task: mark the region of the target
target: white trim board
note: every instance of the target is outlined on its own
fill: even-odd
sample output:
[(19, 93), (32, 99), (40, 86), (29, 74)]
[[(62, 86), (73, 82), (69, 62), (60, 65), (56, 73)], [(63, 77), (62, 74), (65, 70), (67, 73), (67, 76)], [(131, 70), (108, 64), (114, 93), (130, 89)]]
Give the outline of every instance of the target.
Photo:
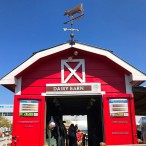
[[(85, 83), (85, 60), (83, 59), (72, 59), (72, 61), (69, 61), (68, 59), (65, 59), (61, 60), (61, 83), (67, 83), (69, 79), (73, 76), (75, 76), (77, 80), (81, 83)], [(76, 72), (77, 71), (80, 66), (82, 69), (82, 76), (81, 77), (79, 76), (78, 75)], [(67, 63), (71, 63), (74, 62), (78, 63), (74, 69), (70, 67), (71, 66)], [(65, 74), (64, 76), (65, 72), (65, 69), (64, 71), (65, 66), (70, 72), (70, 73), (65, 79)]]

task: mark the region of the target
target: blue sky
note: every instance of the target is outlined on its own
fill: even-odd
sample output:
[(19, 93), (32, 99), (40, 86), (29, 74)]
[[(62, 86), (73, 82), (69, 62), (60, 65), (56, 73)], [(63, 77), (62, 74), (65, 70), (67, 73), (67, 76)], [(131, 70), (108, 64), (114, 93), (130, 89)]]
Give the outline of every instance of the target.
[[(74, 23), (74, 28), (78, 28), (81, 30), (79, 32), (75, 32), (75, 40), (78, 40), (80, 42), (99, 47), (111, 50), (118, 56), (126, 61), (138, 69), (145, 73), (146, 73), (146, 56), (145, 58), (146, 50), (146, 0), (0, 0), (0, 68), (0, 78), (5, 75), (32, 55), (32, 53), (37, 51), (55, 46), (63, 43), (69, 40), (69, 32), (64, 32), (62, 28), (71, 26), (62, 24), (69, 18), (66, 16), (64, 16), (64, 11), (69, 9), (83, 2), (85, 17), (79, 20)], [(13, 103), (13, 93), (1, 86), (0, 87), (0, 103)]]

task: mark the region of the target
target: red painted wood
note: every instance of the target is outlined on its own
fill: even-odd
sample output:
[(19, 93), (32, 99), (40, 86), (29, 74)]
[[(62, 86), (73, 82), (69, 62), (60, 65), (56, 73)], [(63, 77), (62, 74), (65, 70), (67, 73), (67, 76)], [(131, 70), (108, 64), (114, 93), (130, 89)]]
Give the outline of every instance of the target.
[[(12, 142), (12, 146), (16, 146), (14, 145), (21, 146), (31, 145), (34, 146), (43, 146), (44, 142), (44, 114), (41, 113), (44, 113), (44, 102), (45, 104), (44, 98), (43, 98), (40, 96), (16, 96), (15, 94), (14, 104), (14, 108), (13, 125), (13, 131), (12, 135), (17, 137), (16, 142), (15, 144), (14, 139)], [(19, 115), (20, 101), (21, 100), (26, 100), (24, 99), (31, 100), (37, 100), (39, 105), (38, 110), (38, 116), (34, 117), (23, 117)]]
[(33, 72), (31, 71), (22, 78), (26, 79), (24, 81), (28, 79), (36, 79), (45, 78), (43, 79), (52, 78), (50, 79), (55, 78), (61, 78), (61, 73), (57, 70), (47, 70), (49, 71), (45, 70), (37, 70)]
[[(125, 95), (123, 96), (119, 94), (120, 95), (116, 96), (112, 95), (113, 96), (104, 95), (103, 99), (104, 103), (103, 102), (104, 110), (104, 124), (105, 140), (107, 145), (117, 145), (130, 144), (134, 143), (132, 126), (131, 122), (131, 118), (133, 110), (132, 112), (131, 109), (131, 96), (129, 95)], [(125, 117), (110, 117), (109, 104), (109, 99), (116, 99), (121, 98), (128, 99), (128, 113), (129, 115)], [(116, 133), (118, 134), (115, 134)]]
[[(43, 86), (47, 83), (59, 83), (61, 82), (60, 79), (56, 78), (41, 78), (43, 79), (35, 78), (22, 78), (23, 85), (27, 86), (25, 87), (30, 86), (36, 86), (40, 85), (38, 86)], [(104, 84), (102, 85), (106, 84), (106, 85), (110, 84), (111, 86), (119, 84), (123, 84), (121, 85), (126, 86), (124, 85), (125, 83), (123, 78), (122, 80), (122, 78), (118, 80), (114, 80), (110, 77), (104, 77), (104, 79), (91, 77), (90, 78), (86, 78), (86, 82), (90, 83), (91, 81), (91, 83), (94, 82), (98, 82)], [(73, 78), (75, 78), (74, 76)]]
[(130, 106), (131, 104), (130, 108), (131, 112), (131, 121), (133, 136), (133, 140), (134, 142), (132, 143), (137, 144), (138, 143), (137, 132), (136, 123), (135, 125), (136, 121), (135, 117), (136, 118), (135, 116), (135, 112), (134, 99), (134, 95), (131, 95)]
[[(85, 59), (85, 64), (86, 82), (88, 83), (97, 82), (101, 83), (102, 90), (106, 92), (107, 93), (116, 93), (114, 92), (120, 93), (124, 93), (125, 91), (125, 72), (122, 72), (117, 69), (119, 68), (114, 68), (110, 62), (104, 58), (102, 57), (98, 57), (101, 55), (97, 55), (97, 57), (92, 57), (92, 58), (88, 55), (87, 54), (83, 56), (80, 54), (81, 59)], [(25, 73), (22, 78), (23, 82), (22, 83), (22, 94), (40, 94), (43, 92), (45, 92), (45, 88), (46, 84), (50, 84), (61, 83), (61, 62), (62, 56), (58, 56), (58, 58), (52, 59), (47, 58), (47, 60), (43, 59), (45, 60), (34, 67), (36, 68), (29, 69), (29, 72)], [(79, 82), (73, 75), (72, 78), (67, 82), (70, 83), (79, 83)], [(77, 75), (82, 76), (82, 72), (81, 67), (76, 71)], [(70, 72), (66, 67), (65, 70), (65, 79), (70, 73)], [(77, 63), (75, 62), (76, 63), (72, 63), (68, 64), (73, 68), (76, 67)], [(64, 56), (69, 56), (69, 54), (64, 54)]]
[(44, 85), (43, 87), (37, 86), (38, 87), (34, 86), (36, 87), (28, 87), (24, 88), (23, 86), (22, 94), (24, 95), (28, 94), (29, 95), (41, 95), (41, 93), (45, 93), (46, 92), (46, 88)]

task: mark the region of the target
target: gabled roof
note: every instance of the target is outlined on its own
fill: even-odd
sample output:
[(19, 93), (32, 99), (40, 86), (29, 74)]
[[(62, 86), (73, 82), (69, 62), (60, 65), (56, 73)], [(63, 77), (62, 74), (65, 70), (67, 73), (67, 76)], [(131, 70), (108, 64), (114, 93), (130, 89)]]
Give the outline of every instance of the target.
[(76, 42), (75, 45), (71, 46), (69, 43), (65, 43), (48, 49), (42, 50), (33, 54), (33, 55), (24, 62), (9, 73), (2, 78), (0, 80), (0, 84), (8, 88), (8, 86), (15, 85), (17, 84), (17, 81), (15, 77), (26, 69), (34, 63), (40, 59), (47, 56), (69, 49), (72, 47), (81, 50), (89, 52), (96, 54), (101, 55), (106, 57), (120, 66), (130, 72), (131, 72), (130, 81), (131, 83), (132, 81), (133, 85), (138, 85), (146, 81), (146, 75), (134, 67), (129, 64), (112, 53), (112, 51), (91, 46), (85, 44), (79, 43)]

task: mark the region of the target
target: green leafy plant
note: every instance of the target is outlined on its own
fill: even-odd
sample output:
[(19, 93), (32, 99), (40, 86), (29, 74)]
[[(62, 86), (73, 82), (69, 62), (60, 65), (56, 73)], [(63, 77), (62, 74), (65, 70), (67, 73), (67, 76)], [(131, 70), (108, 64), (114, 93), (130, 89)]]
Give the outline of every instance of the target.
[(4, 117), (2, 116), (0, 116), (0, 127), (4, 127), (11, 128), (12, 125), (10, 121)]

